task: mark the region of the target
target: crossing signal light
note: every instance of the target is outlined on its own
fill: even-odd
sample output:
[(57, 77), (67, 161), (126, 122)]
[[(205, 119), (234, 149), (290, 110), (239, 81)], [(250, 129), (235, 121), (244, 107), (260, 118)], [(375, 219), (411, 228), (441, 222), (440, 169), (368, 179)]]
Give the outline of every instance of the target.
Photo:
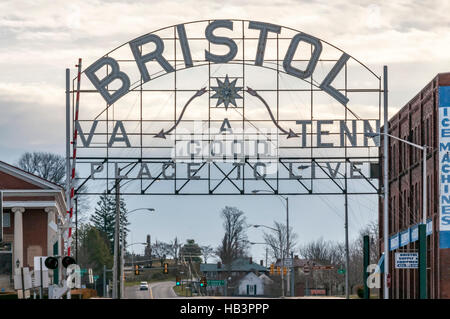
[(139, 273), (139, 266), (137, 265), (135, 265), (135, 275), (139, 275), (140, 271)]
[[(59, 262), (58, 257), (57, 257), (50, 256), (45, 259), (44, 263), (47, 268), (53, 270), (57, 269), (59, 265)], [(64, 268), (66, 268), (72, 264), (76, 264), (76, 262), (74, 258), (70, 256), (65, 256), (64, 258), (63, 256), (61, 263)]]
[(76, 262), (74, 258), (69, 256), (65, 256), (62, 260), (62, 264), (64, 268), (66, 268), (70, 265), (72, 264), (76, 264)]
[(181, 279), (178, 275), (176, 278), (176, 286), (180, 286), (181, 284)]
[(270, 266), (270, 275), (273, 275), (274, 273), (274, 266), (273, 262)]
[(55, 257), (47, 257), (44, 262), (45, 266), (49, 269), (50, 269), (54, 270), (58, 268), (58, 263), (59, 265), (58, 259)]
[(168, 263), (164, 263), (164, 268), (163, 272), (164, 274), (168, 274)]

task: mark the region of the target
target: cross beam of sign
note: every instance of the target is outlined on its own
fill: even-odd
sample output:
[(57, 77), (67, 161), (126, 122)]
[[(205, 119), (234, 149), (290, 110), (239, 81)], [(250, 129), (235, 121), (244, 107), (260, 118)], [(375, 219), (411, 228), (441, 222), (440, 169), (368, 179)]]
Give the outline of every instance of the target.
[(286, 130), (281, 127), (276, 120), (270, 108), (267, 103), (256, 91), (249, 87), (247, 87), (247, 92), (261, 100), (266, 107), (273, 122), (278, 129), (283, 132), (283, 133), (288, 135), (287, 137), (288, 139), (294, 137), (299, 137), (297, 134), (292, 131), (292, 129), (289, 129), (289, 131)]
[(166, 131), (165, 132), (163, 128), (159, 133), (154, 136), (154, 138), (163, 138), (165, 139), (167, 134), (168, 134), (177, 127), (177, 126), (180, 122), (183, 116), (185, 111), (188, 106), (195, 98), (200, 96), (204, 94), (206, 91), (206, 87), (204, 87), (196, 92), (187, 102), (183, 108), (183, 109), (179, 117), (176, 122), (169, 130)]

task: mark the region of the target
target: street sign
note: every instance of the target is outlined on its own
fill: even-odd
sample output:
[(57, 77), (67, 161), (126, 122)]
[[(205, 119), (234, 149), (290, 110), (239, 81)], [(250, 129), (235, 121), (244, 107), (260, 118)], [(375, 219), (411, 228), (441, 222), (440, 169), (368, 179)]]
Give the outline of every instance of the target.
[(289, 267), (288, 268), (292, 267), (293, 260), (291, 259), (293, 258), (286, 258), (284, 261), (284, 263), (285, 267)]
[(345, 274), (345, 269), (338, 269), (338, 274)]
[(414, 269), (418, 268), (418, 262), (419, 260), (418, 253), (395, 253), (395, 268), (402, 269)]
[(210, 286), (224, 286), (225, 282), (224, 280), (207, 280), (207, 285)]
[(94, 283), (93, 275), (92, 270), (91, 268), (88, 269), (89, 277), (89, 283), (92, 283), (90, 284)]

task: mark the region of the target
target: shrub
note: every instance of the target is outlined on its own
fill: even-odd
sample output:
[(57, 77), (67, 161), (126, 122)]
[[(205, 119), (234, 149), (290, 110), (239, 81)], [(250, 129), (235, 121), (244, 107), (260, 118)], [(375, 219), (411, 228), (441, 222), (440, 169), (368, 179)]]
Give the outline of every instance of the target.
[(358, 297), (362, 299), (363, 297), (364, 299), (364, 287), (362, 286), (357, 286), (356, 289), (357, 289), (357, 293)]

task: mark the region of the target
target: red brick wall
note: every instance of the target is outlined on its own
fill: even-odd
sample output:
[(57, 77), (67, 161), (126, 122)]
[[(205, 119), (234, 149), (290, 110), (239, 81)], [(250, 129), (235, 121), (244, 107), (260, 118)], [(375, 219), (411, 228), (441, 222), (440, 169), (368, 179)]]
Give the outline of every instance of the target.
[(23, 214), (23, 243), (24, 247), (23, 251), (24, 259), (24, 265), (29, 266), (31, 262), (27, 260), (27, 251), (28, 247), (34, 245), (38, 245), (42, 247), (42, 253), (45, 257), (47, 254), (47, 229), (48, 219), (47, 214), (44, 210), (40, 209), (33, 209), (27, 210)]
[[(444, 85), (450, 85), (450, 73), (445, 73), (437, 76), (396, 114), (389, 120), (389, 133), (417, 144), (432, 146), (434, 150), (428, 152), (427, 165), (427, 185), (429, 190), (427, 194), (427, 218), (433, 218), (433, 234), (428, 237), (428, 286), (428, 298), (450, 298), (450, 249), (439, 250), (438, 238), (439, 225), (437, 225), (438, 219), (438, 207), (439, 179), (438, 170), (439, 166), (438, 141), (438, 87)], [(422, 220), (422, 151), (390, 138), (389, 143), (389, 180), (390, 202), (389, 231), (390, 235), (403, 231)], [(418, 279), (417, 270), (395, 270), (393, 266), (394, 258), (394, 252), (392, 252), (390, 266), (392, 277), (391, 298), (418, 298)], [(380, 243), (383, 243), (383, 200), (380, 198), (379, 218)], [(416, 243), (412, 243), (403, 248), (414, 250), (418, 248)], [(383, 143), (380, 148), (380, 156), (383, 157)]]

